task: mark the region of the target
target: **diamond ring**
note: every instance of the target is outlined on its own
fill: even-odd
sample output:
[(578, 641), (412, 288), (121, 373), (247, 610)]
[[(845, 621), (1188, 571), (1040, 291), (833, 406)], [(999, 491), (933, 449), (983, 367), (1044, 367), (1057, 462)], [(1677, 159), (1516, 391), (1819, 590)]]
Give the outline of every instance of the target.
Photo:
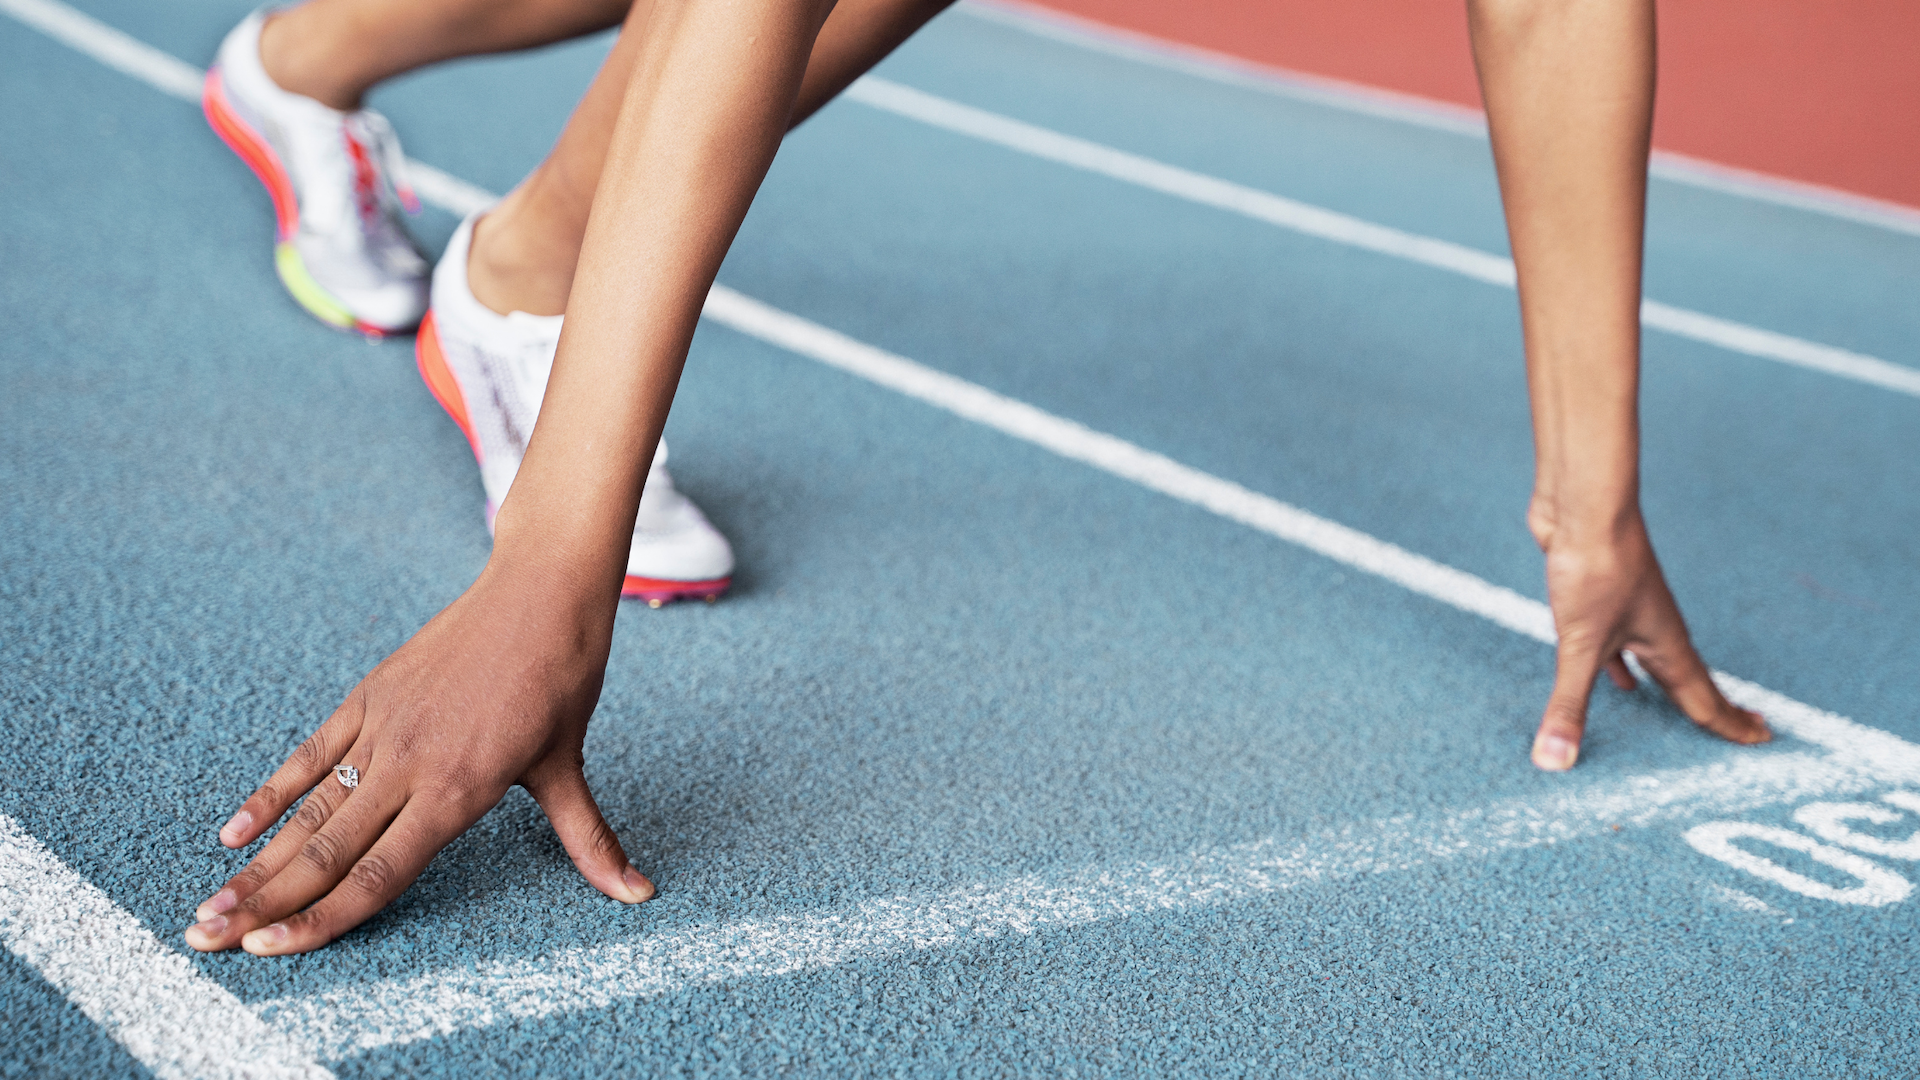
[(337, 780), (345, 787), (349, 789), (356, 788), (360, 781), (360, 773), (357, 768), (349, 764), (342, 763), (334, 766), (332, 770)]

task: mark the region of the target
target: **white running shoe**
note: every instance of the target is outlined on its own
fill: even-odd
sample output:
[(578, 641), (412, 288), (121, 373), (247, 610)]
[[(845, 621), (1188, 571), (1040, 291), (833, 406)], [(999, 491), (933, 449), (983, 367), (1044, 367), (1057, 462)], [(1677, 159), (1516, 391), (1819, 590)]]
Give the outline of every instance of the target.
[(307, 97), (282, 90), (265, 72), (259, 53), (264, 13), (257, 10), (227, 35), (203, 86), (203, 109), (214, 131), (246, 162), (270, 192), (277, 218), (275, 265), (282, 282), (297, 302), (325, 323), (376, 337), (413, 329), (427, 308), (430, 266), (400, 222), (400, 209), (418, 207), (403, 178), (404, 160), (397, 137), (384, 117), (368, 109), (342, 113)]
[[(536, 316), (518, 310), (502, 316), (479, 302), (470, 291), (466, 270), (476, 214), (461, 223), (433, 273), (431, 308), (421, 323), (415, 344), (419, 370), (430, 391), (466, 435), (481, 468), (489, 530), (520, 465), (539, 410), (565, 316)], [(663, 439), (654, 457), (639, 506), (622, 596), (645, 599), (653, 608), (680, 598), (699, 597), (712, 602), (729, 588), (735, 560), (729, 544), (690, 500), (676, 490), (666, 469), (667, 449)]]

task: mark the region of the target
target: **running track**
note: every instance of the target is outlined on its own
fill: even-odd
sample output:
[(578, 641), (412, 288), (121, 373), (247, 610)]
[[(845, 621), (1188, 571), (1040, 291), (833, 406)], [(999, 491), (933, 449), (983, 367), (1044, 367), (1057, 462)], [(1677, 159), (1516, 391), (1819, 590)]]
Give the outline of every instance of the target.
[[(1894, 227), (1664, 179), (1655, 186), (1648, 289), (1648, 515), (1708, 655), (1792, 737), (1746, 752), (1698, 737), (1653, 695), (1602, 692), (1582, 768), (1555, 778), (1525, 768), (1525, 744), (1550, 676), (1535, 555), (1518, 523), (1530, 464), (1515, 322), (1484, 141), (1442, 116), (1147, 57), (984, 7), (955, 11), (789, 142), (720, 279), (671, 428), (677, 478), (737, 541), (739, 592), (716, 607), (626, 611), (589, 755), (603, 803), (662, 897), (621, 911), (580, 885), (530, 803), (511, 797), (386, 914), (320, 955), (280, 961), (190, 956), (176, 938), (193, 904), (239, 862), (211, 838), (223, 813), (375, 662), (470, 580), (486, 556), (471, 458), (412, 374), (406, 342), (370, 347), (315, 327), (280, 295), (267, 266), (265, 198), (177, 97), (241, 7), (90, 2), (3, 1), (7, 127), (4, 295), (7, 311), (0, 715), (7, 726), (0, 851), (10, 1069), (180, 1075), (1024, 1072), (1910, 1074), (1916, 1066), (1911, 956), (1920, 685), (1914, 566), (1918, 238)], [(379, 101), (438, 180), (419, 231), (437, 246), (476, 189), (503, 191), (544, 151), (604, 42), (411, 78)]]

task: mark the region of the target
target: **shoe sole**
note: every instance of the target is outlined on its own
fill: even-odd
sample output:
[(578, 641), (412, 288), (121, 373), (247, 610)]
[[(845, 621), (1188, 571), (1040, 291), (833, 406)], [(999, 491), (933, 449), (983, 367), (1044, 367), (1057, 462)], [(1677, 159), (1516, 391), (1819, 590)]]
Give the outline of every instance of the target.
[[(416, 364), (423, 381), (436, 401), (463, 432), (477, 461), (483, 463), (483, 454), (472, 425), (461, 388), (448, 363), (438, 337), (433, 314), (430, 309), (420, 322), (415, 341)], [(700, 581), (685, 581), (651, 578), (628, 574), (623, 581), (622, 598), (643, 600), (653, 609), (682, 599), (703, 599), (710, 604), (730, 589), (731, 577)]]
[(291, 179), (271, 145), (238, 115), (226, 97), (220, 72), (217, 66), (206, 74), (202, 99), (203, 111), (214, 132), (253, 172), (267, 190), (274, 205), (276, 219), (275, 270), (286, 289), (301, 307), (327, 325), (356, 332), (375, 340), (405, 329), (380, 327), (355, 318), (344, 304), (327, 292), (310, 276), (292, 240), (298, 230), (299, 210)]

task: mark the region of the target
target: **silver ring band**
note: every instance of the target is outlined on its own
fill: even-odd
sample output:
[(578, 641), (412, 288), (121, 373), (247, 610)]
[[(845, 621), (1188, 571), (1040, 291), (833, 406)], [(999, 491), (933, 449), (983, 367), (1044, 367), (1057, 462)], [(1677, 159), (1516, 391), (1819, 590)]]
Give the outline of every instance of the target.
[(342, 763), (334, 766), (332, 771), (336, 779), (345, 787), (349, 789), (357, 788), (360, 781), (360, 773), (357, 768), (349, 764)]

